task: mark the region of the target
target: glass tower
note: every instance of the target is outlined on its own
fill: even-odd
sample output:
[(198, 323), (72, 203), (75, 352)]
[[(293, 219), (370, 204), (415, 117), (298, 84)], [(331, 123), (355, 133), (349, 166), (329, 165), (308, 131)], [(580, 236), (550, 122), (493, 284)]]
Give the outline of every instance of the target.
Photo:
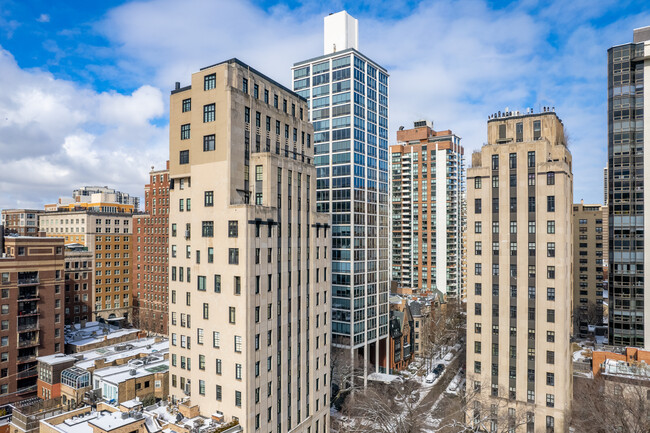
[(650, 303), (644, 301), (644, 269), (650, 258), (644, 254), (644, 232), (650, 221), (650, 214), (643, 213), (648, 197), (644, 193), (645, 178), (648, 173), (643, 167), (650, 164), (650, 153), (644, 152), (645, 143), (644, 132), (649, 126), (642, 113), (650, 111), (650, 98), (644, 98), (644, 75), (650, 74), (650, 27), (634, 30), (633, 43), (615, 46), (608, 50), (608, 171), (609, 239), (609, 342), (614, 345), (643, 347), (650, 344), (650, 327), (645, 325), (650, 314)]
[(293, 90), (309, 101), (309, 119), (314, 126), (315, 162), (317, 169), (317, 211), (331, 213), (332, 233), (332, 344), (336, 347), (356, 350), (356, 355), (365, 358), (379, 371), (383, 371), (388, 362), (387, 357), (389, 275), (388, 156), (388, 120), (389, 100), (387, 71), (357, 50), (357, 21), (344, 11), (325, 17), (325, 55), (300, 62), (293, 65)]

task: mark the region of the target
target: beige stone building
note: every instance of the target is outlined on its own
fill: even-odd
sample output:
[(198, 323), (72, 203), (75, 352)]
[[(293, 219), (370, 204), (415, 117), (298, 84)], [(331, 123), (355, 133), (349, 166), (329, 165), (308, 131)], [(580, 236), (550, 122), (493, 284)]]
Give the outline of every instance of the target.
[(607, 227), (608, 207), (598, 204), (586, 204), (582, 202), (573, 205), (573, 247), (574, 251), (573, 258), (574, 279), (573, 286), (573, 317), (574, 333), (585, 337), (588, 333), (588, 325), (603, 325), (603, 285), (606, 278), (608, 247), (608, 232)]
[(40, 228), (48, 236), (64, 237), (66, 243), (77, 243), (94, 252), (93, 272), (94, 276), (92, 299), (92, 321), (100, 318), (114, 322), (121, 321), (125, 323), (130, 322), (132, 305), (131, 290), (133, 282), (132, 277), (133, 243), (132, 214), (124, 212), (111, 213), (87, 210), (77, 210), (75, 211), (54, 211), (41, 214), (40, 221)]
[(329, 428), (329, 366), (330, 254), (329, 216), (316, 213), (316, 176), (313, 164), (312, 127), (307, 121), (308, 105), (304, 99), (235, 58), (194, 72), (189, 86), (172, 90), (170, 106), (170, 284), (171, 396), (177, 400), (189, 397), (205, 416), (220, 411), (228, 421), (237, 419), (244, 431), (285, 432), (326, 432)]
[(538, 114), (502, 113), (489, 118), (487, 144), (472, 155), (472, 167), (468, 169), (468, 276), (467, 319), (467, 388), (475, 391), (471, 409), (474, 416), (491, 424), (515, 424), (514, 431), (565, 433), (572, 389), (570, 342), (572, 287), (572, 157), (567, 147), (562, 122), (551, 109)]

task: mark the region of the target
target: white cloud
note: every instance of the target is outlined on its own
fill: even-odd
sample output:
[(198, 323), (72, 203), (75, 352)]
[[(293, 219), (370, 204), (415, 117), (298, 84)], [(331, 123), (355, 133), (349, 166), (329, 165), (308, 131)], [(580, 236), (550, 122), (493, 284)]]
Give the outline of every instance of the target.
[(0, 50), (0, 115), (0, 208), (23, 206), (40, 208), (43, 204), (69, 194), (74, 187), (86, 184), (100, 184), (113, 185), (134, 194), (141, 194), (151, 164), (164, 165), (167, 143), (167, 128), (154, 126), (152, 122), (163, 114), (164, 108), (161, 90), (145, 85), (126, 95), (113, 92), (98, 93), (65, 80), (60, 80), (40, 70), (22, 70), (9, 52)]
[[(111, 10), (94, 27), (111, 42), (97, 51), (114, 57), (111, 65), (87, 65), (84, 71), (123, 88), (141, 87), (126, 95), (113, 92), (100, 93), (36, 70), (21, 70), (8, 52), (0, 51), (0, 162), (0, 207), (28, 203), (38, 206), (84, 183), (107, 184), (140, 194), (150, 165), (161, 166), (167, 157), (167, 129), (154, 124), (165, 123), (169, 91), (177, 80), (187, 84), (193, 71), (234, 56), (290, 87), (290, 66), (295, 62), (322, 54), (323, 16), (344, 8), (342, 0), (330, 3), (307, 1), (295, 10), (281, 5), (264, 10), (247, 0), (202, 1), (147, 0), (128, 3)], [(569, 6), (560, 0), (543, 3), (527, 0), (497, 9), (485, 0), (432, 1), (388, 1), (364, 0), (350, 5), (359, 9), (360, 50), (387, 68), (391, 75), (391, 142), (399, 125), (410, 126), (416, 119), (433, 119), (436, 129), (451, 129), (462, 137), (467, 156), (485, 141), (487, 115), (507, 107), (518, 109), (554, 105), (572, 137), (571, 149), (574, 156), (575, 200), (602, 201), (602, 170), (606, 157), (606, 48), (631, 40), (632, 29), (648, 23), (649, 13), (630, 16), (597, 28), (591, 23), (606, 19), (617, 5), (614, 0), (596, 2), (577, 0)]]
[(50, 16), (47, 14), (42, 14), (35, 20), (38, 22), (42, 23), (46, 23), (50, 22)]

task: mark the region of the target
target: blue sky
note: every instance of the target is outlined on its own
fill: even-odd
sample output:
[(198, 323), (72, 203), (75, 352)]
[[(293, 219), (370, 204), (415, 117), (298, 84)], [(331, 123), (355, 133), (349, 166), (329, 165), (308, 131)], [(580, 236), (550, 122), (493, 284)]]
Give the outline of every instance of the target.
[(479, 0), (433, 1), (398, 0), (318, 1), (224, 0), (72, 1), (0, 1), (0, 208), (37, 207), (70, 194), (74, 187), (89, 184), (110, 185), (141, 196), (150, 166), (162, 167), (167, 157), (169, 92), (176, 80), (186, 84), (198, 68), (235, 56), (289, 86), (292, 63), (322, 54), (322, 19), (328, 13), (346, 9), (359, 20), (360, 50), (387, 68), (391, 74), (390, 128), (392, 141), (398, 127), (419, 119), (433, 120), (435, 129), (451, 129), (462, 137), (467, 155), (485, 143), (487, 115), (497, 111), (555, 106), (569, 134), (574, 163), (574, 201), (602, 202), (602, 169), (606, 163), (606, 48), (631, 41), (633, 28), (650, 25), (650, 6), (644, 1), (583, 0), (517, 1), (506, 2)]

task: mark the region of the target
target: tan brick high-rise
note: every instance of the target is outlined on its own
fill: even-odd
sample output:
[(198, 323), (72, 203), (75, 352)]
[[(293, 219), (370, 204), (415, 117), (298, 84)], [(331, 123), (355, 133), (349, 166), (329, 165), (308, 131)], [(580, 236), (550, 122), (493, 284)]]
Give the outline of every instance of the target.
[(582, 202), (573, 205), (573, 246), (574, 250), (573, 261), (574, 276), (573, 295), (573, 319), (574, 333), (584, 337), (588, 334), (588, 325), (602, 325), (604, 312), (603, 305), (603, 296), (604, 282), (607, 278), (606, 271), (608, 252), (608, 207), (598, 204), (586, 204)]
[(177, 399), (189, 397), (205, 416), (221, 412), (227, 421), (238, 419), (244, 431), (325, 433), (329, 428), (329, 416), (330, 274), (330, 243), (329, 216), (316, 212), (316, 176), (313, 162), (312, 127), (307, 121), (307, 101), (234, 58), (192, 74), (191, 85), (172, 91), (170, 106), (170, 277), (171, 395)]
[(572, 395), (572, 373), (570, 346), (572, 283), (572, 157), (567, 147), (562, 123), (553, 110), (546, 109), (540, 114), (506, 113), (492, 116), (488, 122), (488, 142), (472, 156), (472, 167), (468, 169), (468, 207), (467, 392), (479, 391), (471, 403), (473, 415), (488, 423), (496, 423), (502, 432), (504, 423), (523, 424), (513, 430), (520, 432), (567, 432), (566, 423)]

